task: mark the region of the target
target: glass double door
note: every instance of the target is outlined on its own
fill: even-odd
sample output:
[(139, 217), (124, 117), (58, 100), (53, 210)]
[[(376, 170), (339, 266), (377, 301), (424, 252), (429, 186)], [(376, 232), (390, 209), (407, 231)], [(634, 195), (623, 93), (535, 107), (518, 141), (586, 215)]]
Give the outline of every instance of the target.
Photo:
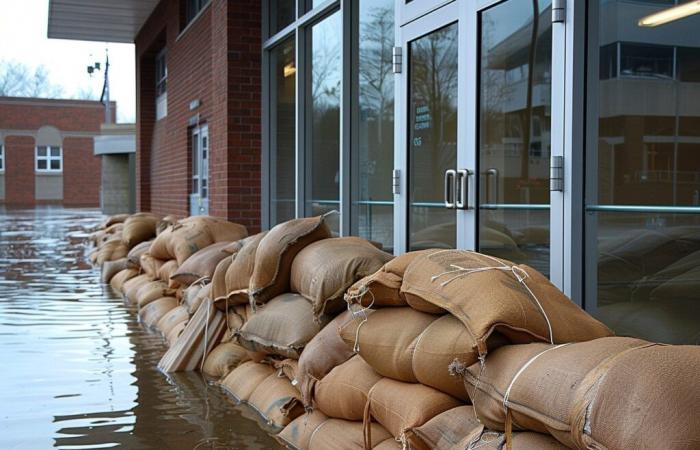
[(397, 122), (397, 148), (395, 164), (401, 175), (395, 217), (397, 250), (408, 251), (429, 248), (458, 248), (473, 249), (520, 263), (526, 263), (549, 275), (551, 267), (559, 264), (560, 242), (553, 242), (553, 236), (560, 236), (561, 220), (553, 209), (550, 187), (550, 164), (552, 152), (552, 23), (551, 0), (505, 0), (501, 1), (456, 1), (429, 12), (399, 27), (398, 32), (403, 64), (397, 79), (397, 116), (406, 118)]

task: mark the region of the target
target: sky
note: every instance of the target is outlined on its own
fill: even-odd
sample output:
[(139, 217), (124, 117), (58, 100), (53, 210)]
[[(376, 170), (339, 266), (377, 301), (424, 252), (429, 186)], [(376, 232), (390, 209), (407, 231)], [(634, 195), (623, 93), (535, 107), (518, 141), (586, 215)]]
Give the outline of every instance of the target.
[(87, 66), (99, 61), (104, 65), (105, 49), (108, 49), (110, 64), (110, 99), (117, 102), (117, 121), (123, 123), (133, 122), (135, 118), (135, 61), (133, 44), (109, 44), (98, 42), (51, 39), (47, 39), (48, 9), (48, 0), (0, 0), (0, 60), (10, 60), (23, 63), (33, 70), (37, 66), (44, 65), (48, 71), (51, 83), (61, 86), (67, 97), (75, 96), (81, 91), (91, 89), (98, 100), (101, 93), (104, 76), (102, 72), (96, 72), (91, 78), (86, 71)]

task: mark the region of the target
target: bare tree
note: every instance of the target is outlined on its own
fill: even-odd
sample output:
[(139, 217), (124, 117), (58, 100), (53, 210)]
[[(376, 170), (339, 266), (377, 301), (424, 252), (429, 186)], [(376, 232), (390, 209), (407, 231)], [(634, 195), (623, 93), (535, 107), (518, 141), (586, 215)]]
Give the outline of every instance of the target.
[(46, 67), (41, 65), (32, 70), (26, 65), (16, 61), (10, 61), (4, 60), (0, 62), (0, 96), (34, 97), (53, 98), (57, 98), (63, 96), (64, 92), (61, 86), (51, 83), (49, 73)]

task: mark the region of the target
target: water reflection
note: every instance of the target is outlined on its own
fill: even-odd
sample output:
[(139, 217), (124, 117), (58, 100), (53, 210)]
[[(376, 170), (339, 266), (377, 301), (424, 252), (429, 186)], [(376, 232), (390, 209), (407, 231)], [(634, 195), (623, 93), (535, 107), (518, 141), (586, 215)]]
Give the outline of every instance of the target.
[(67, 449), (123, 447), (144, 449), (185, 448), (243, 448), (258, 449), (279, 448), (276, 443), (228, 401), (218, 388), (206, 384), (198, 374), (183, 374), (167, 377), (157, 371), (156, 364), (165, 349), (160, 337), (145, 332), (120, 299), (99, 281), (99, 274), (85, 262), (84, 236), (102, 219), (97, 211), (48, 208), (33, 210), (0, 210), (0, 358), (6, 363), (0, 377), (0, 448), (44, 448), (55, 447)]

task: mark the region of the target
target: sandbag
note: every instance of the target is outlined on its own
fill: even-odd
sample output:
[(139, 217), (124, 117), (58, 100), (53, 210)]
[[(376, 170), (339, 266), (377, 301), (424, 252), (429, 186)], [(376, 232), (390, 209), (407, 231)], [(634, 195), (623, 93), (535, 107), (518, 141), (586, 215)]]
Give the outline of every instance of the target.
[(371, 448), (374, 450), (402, 450), (403, 448), (402, 444), (393, 437), (389, 437), (373, 447)]
[(113, 261), (106, 261), (102, 266), (101, 279), (103, 283), (109, 283), (114, 276), (119, 272), (128, 268), (129, 266), (128, 260), (126, 257)]
[(313, 391), (315, 383), (323, 378), (335, 367), (348, 360), (354, 354), (352, 346), (345, 343), (340, 336), (339, 328), (352, 319), (352, 311), (346, 311), (335, 318), (310, 340), (299, 358), (296, 376), (297, 386), (301, 393), (303, 402), (306, 408), (310, 408), (312, 404)]
[(230, 255), (222, 250), (226, 246), (231, 243), (223, 241), (212, 244), (200, 250), (188, 257), (186, 261), (171, 275), (171, 279), (182, 285), (188, 285), (202, 278), (212, 279), (211, 278), (217, 265), (221, 260)]
[(613, 335), (607, 327), (593, 318), (572, 302), (543, 275), (526, 265), (515, 265), (508, 261), (470, 251), (456, 250), (435, 250), (417, 257), (408, 266), (404, 275), (401, 291), (405, 298), (414, 296), (449, 311), (466, 326), (476, 343), (479, 354), (484, 355), (488, 352), (487, 339), (495, 331), (501, 332), (511, 343), (523, 343), (540, 341), (559, 343), (583, 341)]
[[(437, 415), (420, 426), (413, 428), (410, 434), (407, 438), (411, 449), (428, 450), (450, 450), (458, 444), (466, 437), (471, 435), (475, 432), (479, 432), (483, 429), (474, 412), (473, 406), (469, 405), (463, 405), (445, 411)], [(465, 445), (462, 450), (466, 449), (469, 445)]]
[(247, 236), (246, 228), (242, 225), (229, 222), (223, 219), (206, 216), (191, 216), (166, 229), (156, 237), (149, 251), (155, 257), (161, 259), (176, 259), (181, 266), (192, 254), (214, 243), (225, 241), (229, 242), (238, 240)]
[(279, 377), (277, 373), (273, 373), (259, 384), (250, 396), (248, 404), (258, 412), (265, 420), (268, 426), (274, 430), (280, 431), (292, 421), (303, 414), (304, 410), (298, 392), (286, 377)]
[(385, 378), (375, 384), (369, 392), (369, 413), (396, 438), (407, 439), (412, 432), (413, 428), (419, 427), (434, 417), (443, 412), (461, 405), (459, 401), (446, 394), (421, 384), (407, 383)]
[(250, 279), (254, 271), (257, 249), (261, 241), (268, 232), (263, 232), (249, 237), (239, 242), (242, 246), (232, 256), (231, 263), (227, 269), (225, 277), (226, 292), (227, 298), (226, 303), (235, 305), (249, 303), (249, 298), (248, 294)]
[(290, 273), (292, 261), (303, 248), (316, 241), (331, 237), (331, 232), (325, 221), (325, 215), (316, 217), (295, 219), (277, 225), (268, 232), (261, 240), (256, 250), (254, 270), (249, 283), (249, 294), (251, 302), (260, 305), (266, 303), (281, 293), (289, 291)]
[(177, 283), (173, 283), (169, 281), (172, 274), (178, 270), (178, 265), (176, 260), (173, 259), (168, 261), (161, 265), (158, 271), (158, 279), (159, 279), (167, 283), (169, 287), (177, 287)]
[(273, 361), (273, 367), (277, 370), (278, 376), (282, 377), (283, 376), (285, 377), (295, 386), (296, 373), (298, 369), (298, 361), (290, 358), (287, 358), (283, 360), (277, 360)]
[(114, 261), (126, 257), (128, 249), (119, 238), (113, 238), (103, 243), (100, 247), (96, 256), (95, 261), (97, 265), (101, 266), (108, 261)]
[(110, 285), (116, 292), (123, 293), (124, 291), (124, 284), (129, 280), (135, 277), (139, 274), (138, 270), (134, 268), (129, 268), (121, 271), (116, 274), (112, 277), (110, 281)]
[(151, 302), (159, 298), (172, 295), (174, 293), (168, 287), (166, 283), (160, 280), (155, 280), (143, 284), (138, 290), (133, 298), (129, 298), (129, 301), (134, 304), (138, 305), (139, 309), (144, 307)]
[(314, 397), (315, 407), (329, 417), (354, 421), (359, 421), (363, 419), (364, 410), (370, 390), (382, 377), (373, 370), (360, 356), (356, 355), (344, 363), (334, 368), (322, 379), (316, 383)]
[(142, 242), (147, 241), (154, 237), (156, 233), (156, 225), (159, 219), (156, 215), (149, 213), (138, 213), (132, 215), (125, 220), (122, 232), (122, 239), (129, 249)]
[(373, 274), (371, 274), (359, 280), (348, 289), (345, 295), (345, 300), (349, 303), (358, 303), (364, 306), (406, 306), (407, 304), (400, 292), (403, 276), (408, 265), (413, 259), (429, 251), (416, 251), (400, 255), (389, 261), (382, 267)]
[(128, 251), (127, 257), (130, 263), (137, 266), (140, 266), (140, 260), (141, 256), (147, 252), (151, 245), (151, 241), (145, 241), (136, 245)]
[(276, 297), (250, 317), (240, 330), (239, 341), (243, 347), (253, 352), (260, 352), (277, 355), (288, 358), (298, 359), (304, 347), (321, 329), (328, 321), (327, 317), (322, 316), (319, 321), (315, 321), (312, 314), (312, 306), (305, 298), (297, 294), (287, 293)]
[(218, 380), (223, 378), (242, 363), (248, 360), (246, 350), (238, 344), (231, 342), (222, 343), (215, 347), (205, 358), (202, 370), (203, 373)]
[[(227, 270), (231, 264), (233, 257), (227, 253), (226, 255), (217, 265), (211, 277), (211, 296), (214, 301), (217, 308), (223, 311), (226, 311), (226, 297), (228, 293), (226, 287), (226, 281), (225, 279)], [(222, 308), (220, 305), (222, 299), (224, 304)]]
[(119, 213), (121, 214), (116, 214), (108, 216), (102, 223), (99, 227), (105, 229), (115, 224), (119, 223), (123, 223), (130, 215), (127, 213)]
[[(503, 396), (509, 390), (508, 405), (512, 415), (514, 429), (526, 430), (552, 434), (557, 440), (570, 447), (574, 447), (571, 432), (571, 417), (577, 409), (577, 392), (581, 387), (587, 374), (611, 358), (630, 350), (652, 345), (643, 340), (620, 337), (608, 337), (587, 342), (556, 345), (539, 343), (503, 346), (488, 356), (483, 367), (478, 363), (468, 368), (464, 378), (478, 417), (485, 426), (495, 431), (504, 431), (506, 427), (506, 413)], [(628, 376), (618, 380), (618, 388), (628, 392), (635, 377)], [(612, 423), (618, 424), (625, 416), (620, 414)], [(641, 356), (643, 352), (636, 350), (630, 354)], [(636, 399), (629, 397), (631, 404), (636, 405)], [(641, 448), (634, 446), (608, 448)], [(625, 401), (624, 395), (618, 401)], [(643, 410), (648, 411), (649, 403)]]
[(174, 215), (167, 215), (158, 221), (156, 225), (156, 236), (157, 236), (168, 228), (177, 223), (179, 219)]
[(324, 239), (310, 244), (300, 251), (291, 264), (291, 272), (290, 285), (292, 291), (301, 294), (312, 302), (315, 316), (323, 314), (336, 314), (345, 308), (343, 296), (348, 288), (359, 279), (374, 273), (394, 257), (389, 254), (378, 249), (368, 241), (357, 237), (340, 237), (338, 238)]
[(227, 375), (221, 383), (223, 389), (238, 402), (247, 402), (257, 387), (266, 379), (271, 375), (275, 374), (274, 370), (270, 365), (248, 361), (241, 364)]
[[(504, 433), (484, 429), (481, 431), (477, 430), (473, 435), (467, 436), (451, 448), (451, 450), (464, 450), (468, 448), (483, 450), (506, 450), (506, 438)], [(514, 432), (512, 435), (512, 450), (567, 450), (568, 448), (549, 435), (532, 432)]]
[(152, 277), (146, 274), (140, 274), (126, 281), (123, 286), (123, 293), (125, 298), (128, 303), (135, 304), (136, 302), (136, 294), (141, 287), (147, 283), (151, 282), (153, 279)]
[(187, 322), (188, 321), (184, 321), (177, 324), (168, 332), (166, 336), (166, 340), (169, 346), (173, 346), (177, 341), (186, 328)]
[(156, 329), (166, 338), (170, 333), (178, 324), (187, 322), (189, 320), (190, 314), (185, 306), (180, 305), (174, 308), (164, 315), (156, 324)]
[(297, 450), (308, 450), (311, 437), (319, 426), (329, 418), (319, 411), (314, 411), (309, 413), (303, 414), (295, 419), (280, 432), (273, 437), (285, 447)]
[(147, 252), (141, 255), (139, 260), (139, 264), (143, 272), (153, 279), (159, 279), (159, 271), (161, 267), (166, 261), (166, 260), (159, 259)]
[[(328, 419), (319, 426), (312, 435), (309, 445), (309, 450), (354, 450), (363, 449), (365, 440), (362, 422), (354, 422), (337, 419)], [(374, 422), (368, 425), (371, 427), (371, 435), (370, 448), (391, 437), (390, 433), (383, 427), (379, 424)]]
[(150, 302), (140, 309), (138, 314), (140, 322), (145, 326), (149, 328), (153, 327), (163, 316), (176, 307), (178, 303), (176, 297), (161, 297)]

